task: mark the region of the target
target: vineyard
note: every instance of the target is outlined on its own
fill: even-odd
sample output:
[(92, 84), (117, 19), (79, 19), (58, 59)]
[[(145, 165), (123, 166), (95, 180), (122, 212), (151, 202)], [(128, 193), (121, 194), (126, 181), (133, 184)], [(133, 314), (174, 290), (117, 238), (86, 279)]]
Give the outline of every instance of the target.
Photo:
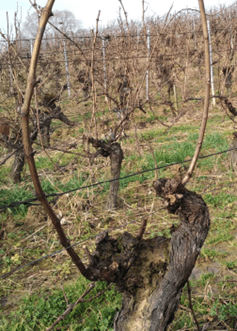
[[(237, 99), (236, 69), (237, 5), (213, 10), (206, 15), (209, 41), (210, 76), (211, 96), (209, 100), (209, 113), (204, 138), (194, 171), (184, 188), (179, 186), (187, 176), (200, 134), (200, 127), (204, 120), (207, 68), (203, 27), (199, 12), (185, 9), (175, 14), (168, 13), (165, 17), (146, 18), (144, 13), (143, 22), (129, 22), (121, 0), (122, 9), (116, 23), (100, 28), (99, 12), (94, 30), (76, 34), (67, 32), (62, 21), (56, 26), (48, 20), (52, 33), (46, 30), (37, 59), (36, 78), (33, 83), (29, 115), (25, 111), (25, 102), (28, 97), (29, 74), (35, 53), (36, 40), (23, 38), (16, 19), (14, 39), (0, 31), (0, 184), (0, 271), (1, 283), (0, 296), (0, 330), (84, 330), (113, 330), (113, 324), (120, 330), (121, 310), (130, 296), (135, 297), (131, 310), (139, 296), (148, 295), (168, 273), (170, 243), (177, 239), (182, 246), (180, 210), (176, 205), (187, 195), (192, 203), (196, 198), (204, 216), (212, 223), (205, 228), (207, 237), (191, 268), (190, 273), (177, 293), (179, 307), (167, 330), (237, 330), (237, 216), (236, 172), (237, 168), (237, 135), (236, 131)], [(33, 187), (37, 179), (31, 177), (33, 164), (26, 162), (29, 158), (34, 158), (43, 194)], [(55, 229), (51, 221), (52, 217), (41, 205), (47, 197), (49, 207), (55, 212)], [(26, 142), (24, 116), (29, 119), (28, 131), (29, 153), (26, 157)], [(167, 189), (168, 182), (176, 188), (175, 194)], [(152, 286), (144, 294), (142, 290), (148, 283)], [(79, 255), (76, 263), (73, 257), (74, 252)], [(141, 260), (145, 272), (140, 274)], [(185, 237), (190, 236), (186, 228)]]

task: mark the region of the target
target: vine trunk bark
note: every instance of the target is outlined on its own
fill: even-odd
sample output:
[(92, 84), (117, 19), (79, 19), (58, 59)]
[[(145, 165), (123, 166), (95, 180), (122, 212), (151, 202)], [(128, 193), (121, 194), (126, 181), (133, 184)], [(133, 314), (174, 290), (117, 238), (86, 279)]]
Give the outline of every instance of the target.
[(14, 160), (11, 170), (10, 176), (13, 182), (16, 183), (20, 183), (21, 181), (21, 173), (22, 173), (25, 161), (24, 152), (23, 147), (18, 149), (17, 149), (15, 153)]
[(92, 262), (91, 267), (100, 270), (101, 280), (105, 280), (116, 284), (117, 288), (123, 295), (122, 310), (116, 315), (114, 327), (115, 331), (165, 331), (173, 319), (178, 306), (182, 290), (191, 273), (209, 230), (210, 222), (208, 209), (201, 196), (186, 189), (178, 179), (159, 179), (153, 185), (158, 196), (163, 198), (167, 211), (180, 217), (180, 225), (173, 231), (171, 239), (160, 237), (151, 239), (141, 240), (139, 236), (135, 237), (126, 232), (116, 239), (110, 238), (106, 232), (98, 238), (96, 249), (92, 256)]
[(111, 179), (109, 192), (107, 198), (106, 209), (110, 210), (111, 209), (115, 209), (117, 206), (118, 197), (119, 185), (119, 180), (115, 180), (120, 178), (121, 166), (123, 158), (123, 152), (121, 147), (119, 143), (114, 143), (111, 145), (112, 149), (110, 156), (111, 164)]
[(123, 151), (121, 146), (119, 143), (109, 140), (108, 141), (91, 138), (89, 138), (89, 141), (97, 151), (93, 156), (93, 161), (97, 156), (101, 155), (104, 157), (108, 157), (109, 155), (111, 162), (111, 179), (109, 192), (107, 198), (106, 205), (106, 209), (108, 210), (115, 209), (117, 206), (118, 197), (119, 183), (122, 161), (124, 157)]

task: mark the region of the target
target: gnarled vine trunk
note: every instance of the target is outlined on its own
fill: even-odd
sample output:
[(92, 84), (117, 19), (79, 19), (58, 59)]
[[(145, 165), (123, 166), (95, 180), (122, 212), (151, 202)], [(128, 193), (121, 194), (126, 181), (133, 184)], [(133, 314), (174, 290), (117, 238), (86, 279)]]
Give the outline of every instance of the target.
[(168, 211), (179, 216), (181, 222), (178, 228), (173, 232), (171, 240), (164, 237), (142, 240), (133, 236), (126, 232), (115, 240), (106, 234), (97, 240), (96, 250), (93, 254), (91, 267), (99, 269), (103, 279), (117, 284), (117, 289), (123, 294), (122, 308), (115, 320), (115, 331), (161, 331), (166, 330), (169, 324), (173, 319), (178, 306), (182, 290), (191, 273), (209, 230), (210, 222), (208, 209), (201, 196), (186, 189), (182, 183), (175, 179), (161, 179), (154, 182), (154, 187), (158, 195), (164, 199)]
[(109, 192), (107, 197), (106, 208), (107, 210), (113, 209), (117, 207), (118, 194), (119, 186), (119, 181), (122, 161), (124, 156), (122, 148), (120, 144), (116, 142), (111, 141), (107, 142), (103, 140), (93, 139), (95, 138), (89, 138), (89, 142), (97, 149), (97, 152), (94, 154), (93, 159), (97, 157), (98, 155), (102, 155), (104, 157), (108, 157), (109, 155), (111, 162), (111, 179)]
[(120, 176), (121, 166), (123, 158), (123, 152), (120, 144), (118, 143), (115, 143), (111, 144), (111, 152), (110, 156), (111, 164), (111, 176), (112, 182), (110, 182), (110, 186), (109, 193), (108, 192), (106, 207), (108, 210), (113, 209), (117, 207), (118, 194), (119, 188), (119, 180), (114, 180), (119, 178)]
[(15, 153), (14, 160), (11, 170), (10, 176), (14, 183), (20, 183), (21, 181), (21, 173), (22, 173), (25, 161), (23, 146), (22, 148), (18, 148)]
[(231, 167), (233, 171), (237, 171), (237, 132), (234, 132), (233, 135), (233, 139), (231, 143), (230, 148), (233, 149), (230, 153), (231, 157)]

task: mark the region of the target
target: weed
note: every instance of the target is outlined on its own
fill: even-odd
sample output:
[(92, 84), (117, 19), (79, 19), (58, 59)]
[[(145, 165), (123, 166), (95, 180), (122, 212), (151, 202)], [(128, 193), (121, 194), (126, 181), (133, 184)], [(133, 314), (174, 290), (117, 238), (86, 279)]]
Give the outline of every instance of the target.
[(237, 261), (233, 261), (231, 262), (227, 261), (223, 261), (223, 265), (224, 265), (229, 269), (235, 269), (237, 266)]
[(216, 276), (212, 273), (203, 273), (205, 274), (201, 274), (201, 276), (200, 281), (199, 279), (197, 283), (201, 285), (201, 286), (205, 286), (208, 280), (209, 281), (213, 281), (213, 280), (215, 277)]
[(218, 193), (220, 194), (215, 195), (209, 194), (210, 193), (205, 194), (205, 199), (206, 203), (214, 207), (224, 208), (228, 203), (234, 203), (232, 202), (236, 201), (236, 196), (228, 193), (222, 192)]
[[(26, 331), (31, 330), (36, 331), (40, 331), (48, 327), (56, 320), (57, 316), (61, 315), (67, 308), (64, 296), (63, 291), (55, 288), (47, 291), (43, 290), (39, 293), (33, 294), (24, 298), (16, 311), (11, 312), (9, 316), (4, 316), (0, 321), (1, 330), (14, 331)], [(121, 297), (113, 288), (91, 302), (79, 303), (72, 313), (59, 323), (57, 327), (62, 327), (70, 324), (70, 331), (112, 330), (114, 315), (121, 305)], [(88, 283), (84, 278), (80, 277), (73, 285), (64, 287), (65, 293), (70, 304), (74, 302), (83, 294)], [(94, 290), (90, 293), (90, 297), (95, 296), (97, 292), (105, 289), (107, 285), (101, 282), (98, 282)], [(113, 297), (113, 302), (111, 302), (111, 297)]]
[(212, 236), (213, 237), (207, 238), (206, 243), (209, 244), (218, 244), (218, 243), (232, 240), (234, 237), (230, 233), (226, 231), (222, 231), (222, 232), (215, 235), (214, 233)]
[(210, 310), (210, 316), (217, 317), (219, 321), (224, 321), (231, 320), (233, 321), (229, 324), (233, 327), (234, 327), (234, 324), (233, 324), (237, 315), (237, 304), (233, 304), (232, 302), (224, 303), (220, 300), (216, 300), (211, 309)]
[(221, 254), (221, 253), (214, 249), (209, 248), (205, 247), (203, 247), (201, 251), (200, 256), (206, 258), (204, 259), (212, 260), (218, 257), (224, 257), (225, 255), (226, 254)]
[[(9, 190), (10, 189), (0, 189), (0, 205), (2, 206), (11, 204), (13, 202), (17, 201), (21, 201), (29, 199), (33, 197), (32, 193), (30, 191), (26, 186), (25, 190), (21, 185), (17, 185), (15, 186)], [(21, 205), (16, 208), (10, 208), (9, 212), (14, 214), (15, 215), (19, 214), (23, 216), (25, 216), (27, 212), (27, 206), (25, 205)]]

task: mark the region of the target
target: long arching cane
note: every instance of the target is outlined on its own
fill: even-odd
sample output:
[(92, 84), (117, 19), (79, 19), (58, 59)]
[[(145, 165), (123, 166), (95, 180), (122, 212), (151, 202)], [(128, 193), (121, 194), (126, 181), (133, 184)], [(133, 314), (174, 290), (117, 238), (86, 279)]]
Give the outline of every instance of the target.
[(96, 280), (100, 278), (100, 272), (94, 269), (90, 268), (86, 268), (78, 255), (70, 245), (70, 243), (65, 234), (60, 224), (60, 220), (55, 213), (46, 198), (41, 186), (35, 164), (34, 157), (34, 151), (33, 151), (30, 139), (29, 120), (29, 113), (30, 105), (34, 89), (37, 83), (36, 78), (36, 69), (38, 57), (42, 40), (46, 25), (50, 16), (52, 16), (52, 8), (55, 0), (48, 0), (46, 6), (42, 9), (41, 14), (41, 18), (39, 24), (37, 35), (35, 41), (28, 76), (24, 102), (21, 112), (22, 121), (23, 143), (24, 147), (25, 157), (28, 163), (30, 172), (34, 186), (36, 196), (40, 201), (43, 206), (51, 219), (54, 226), (58, 234), (61, 243), (64, 248), (66, 248), (68, 253), (84, 277), (91, 280)]

